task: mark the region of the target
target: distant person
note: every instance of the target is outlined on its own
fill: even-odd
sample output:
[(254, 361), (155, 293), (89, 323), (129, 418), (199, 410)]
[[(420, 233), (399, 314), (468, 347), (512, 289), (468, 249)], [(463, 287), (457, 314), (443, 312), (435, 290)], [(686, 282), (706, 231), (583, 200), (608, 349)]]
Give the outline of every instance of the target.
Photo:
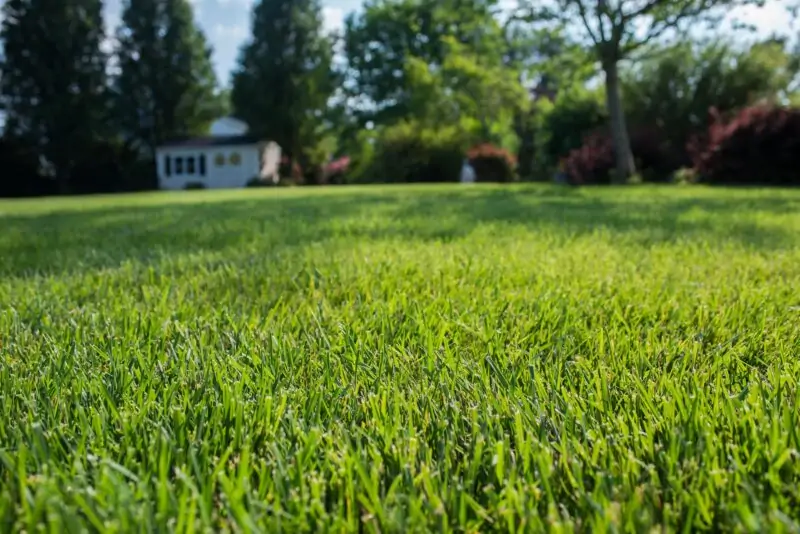
[(566, 162), (565, 158), (560, 158), (558, 168), (554, 178), (554, 181), (559, 184), (568, 184), (568, 176), (566, 170)]
[(473, 183), (476, 181), (476, 177), (474, 169), (467, 159), (464, 159), (462, 165), (461, 173), (460, 178), (461, 183)]

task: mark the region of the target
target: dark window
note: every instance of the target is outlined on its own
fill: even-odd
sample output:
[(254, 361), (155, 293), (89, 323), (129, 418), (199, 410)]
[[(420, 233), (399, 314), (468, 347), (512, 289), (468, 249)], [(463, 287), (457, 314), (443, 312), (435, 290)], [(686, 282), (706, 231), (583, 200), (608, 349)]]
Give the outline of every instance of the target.
[(205, 154), (201, 154), (199, 157), (199, 172), (200, 176), (205, 176), (206, 174), (206, 158)]
[(183, 158), (181, 157), (176, 157), (175, 160), (175, 175), (179, 175), (183, 174)]
[(171, 157), (168, 155), (164, 157), (165, 169), (165, 174), (167, 177), (171, 176), (172, 172), (171, 165)]
[(195, 157), (188, 157), (187, 160), (187, 174), (194, 174), (195, 172)]

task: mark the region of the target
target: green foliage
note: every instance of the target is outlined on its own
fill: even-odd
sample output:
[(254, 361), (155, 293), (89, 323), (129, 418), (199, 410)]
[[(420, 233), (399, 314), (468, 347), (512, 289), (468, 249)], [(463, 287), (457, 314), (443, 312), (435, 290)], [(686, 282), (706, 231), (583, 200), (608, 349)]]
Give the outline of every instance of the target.
[(542, 124), (540, 113), (543, 104), (563, 91), (571, 91), (575, 88), (584, 86), (595, 74), (595, 64), (592, 53), (571, 37), (563, 26), (549, 27), (532, 27), (516, 12), (504, 24), (505, 45), (504, 62), (519, 74), (519, 78), (530, 90), (533, 102), (515, 112), (513, 123), (516, 140), (519, 147), (517, 151), (518, 171), (524, 179), (534, 179), (544, 177), (553, 165), (553, 157), (544, 157), (542, 146), (552, 137)]
[(462, 53), (494, 58), (501, 52), (502, 32), (497, 20), (492, 16), (494, 2), (479, 0), (367, 0), (361, 13), (349, 15), (345, 24), (344, 49), (348, 64), (347, 94), (360, 104), (356, 114), (362, 125), (371, 122), (386, 125), (402, 120), (407, 120), (416, 114), (412, 107), (421, 97), (415, 91), (420, 88), (418, 80), (410, 80), (409, 75), (417, 71), (408, 66), (416, 60), (427, 69), (438, 71), (442, 66), (454, 40), (466, 48)]
[(535, 126), (537, 150), (537, 168), (547, 173), (552, 172), (571, 151), (580, 147), (587, 135), (608, 125), (608, 117), (604, 102), (604, 95), (601, 91), (589, 90), (579, 86), (573, 86), (560, 91), (554, 101), (544, 99), (536, 102), (532, 119)]
[(322, 33), (322, 15), (319, 0), (259, 0), (253, 9), (252, 36), (242, 49), (232, 80), (231, 99), (234, 115), (246, 122), (253, 133), (277, 142), (289, 158), (300, 160), (304, 165), (318, 163), (324, 158), (317, 149), (324, 135), (321, 130), (324, 124), (322, 118), (337, 82), (332, 66), (333, 38)]
[(408, 121), (395, 124), (380, 131), (375, 141), (374, 155), (368, 170), (364, 171), (365, 181), (374, 182), (451, 182), (458, 181), (469, 139), (460, 128), (449, 126), (431, 127), (415, 122)]
[(5, 135), (0, 138), (0, 169), (4, 169), (0, 177), (0, 197), (18, 197), (52, 195), (58, 193), (55, 181), (42, 175), (39, 155), (35, 148), (21, 139)]
[(454, 185), (439, 186), (186, 192), (182, 194), (0, 202), (0, 396), (0, 521), (5, 531), (240, 532), (681, 532), (716, 531), (791, 532), (799, 524), (800, 333), (796, 288), (800, 287), (800, 192), (641, 188), (594, 190)]
[(512, 149), (517, 148), (513, 130), (513, 120), (518, 112), (522, 112), (528, 107), (528, 95), (520, 83), (516, 72), (503, 66), (499, 48), (495, 54), (475, 54), (452, 38), (443, 38), (446, 54), (440, 66), (433, 68), (420, 58), (408, 57), (405, 67), (406, 82), (409, 92), (409, 118), (431, 128), (441, 124), (457, 125), (465, 136), (479, 141), (492, 142)]
[(218, 93), (217, 82), (211, 63), (211, 51), (202, 32), (196, 26), (191, 5), (187, 0), (124, 0), (121, 25), (117, 31), (116, 55), (120, 73), (113, 79), (115, 112), (119, 128), (127, 138), (133, 139), (152, 151), (160, 143), (171, 138), (204, 134), (212, 121), (224, 114), (226, 107), (225, 96)]
[(623, 90), (628, 118), (632, 124), (658, 128), (670, 145), (670, 150), (680, 155), (681, 162), (685, 165), (690, 161), (685, 147), (693, 135), (704, 132), (708, 125), (709, 111), (713, 108), (725, 114), (729, 114), (756, 102), (777, 102), (785, 97), (794, 74), (789, 57), (781, 41), (769, 40), (740, 51), (722, 41), (705, 47), (686, 42), (664, 50), (654, 59), (640, 63), (623, 77)]
[(375, 164), (375, 147), (377, 140), (377, 131), (364, 129), (360, 131), (347, 142), (342, 148), (344, 153), (348, 154), (351, 159), (350, 164), (344, 178), (346, 183), (368, 183), (373, 180), (372, 171)]
[(82, 154), (75, 165), (71, 182), (72, 192), (77, 194), (108, 193), (130, 190), (146, 189), (141, 182), (148, 179), (148, 173), (154, 188), (157, 181), (155, 175), (155, 166), (150, 162), (150, 172), (137, 176), (132, 175), (132, 171), (139, 173), (145, 170), (139, 164), (140, 154), (129, 144), (125, 144), (114, 141), (97, 141)]
[(33, 146), (49, 163), (62, 191), (68, 191), (71, 174), (78, 158), (95, 140), (104, 138), (110, 132), (107, 126), (109, 107), (106, 75), (107, 57), (99, 48), (104, 38), (101, 0), (62, 0), (58, 1), (8, 0), (2, 6), (3, 19), (0, 28), (0, 42), (2, 46), (2, 76), (0, 80), (0, 96), (5, 108), (7, 132)]
[(688, 185), (697, 183), (699, 178), (696, 170), (688, 167), (684, 167), (677, 170), (674, 174), (672, 182), (679, 185)]

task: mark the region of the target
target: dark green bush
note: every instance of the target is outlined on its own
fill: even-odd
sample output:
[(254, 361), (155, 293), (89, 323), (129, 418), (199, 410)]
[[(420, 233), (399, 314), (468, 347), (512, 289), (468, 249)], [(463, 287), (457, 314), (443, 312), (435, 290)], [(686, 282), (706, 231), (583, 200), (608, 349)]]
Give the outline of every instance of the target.
[(0, 197), (25, 197), (51, 195), (59, 193), (55, 179), (41, 175), (38, 155), (35, 149), (21, 140), (2, 136), (0, 140), (0, 167), (2, 171), (0, 181)]
[(291, 182), (295, 184), (302, 184), (304, 181), (304, 172), (302, 167), (298, 161), (294, 160), (292, 164), (292, 171), (289, 170), (289, 160), (287, 156), (282, 156), (281, 160), (280, 160), (278, 172), (281, 182)]
[(188, 182), (184, 187), (185, 190), (199, 190), (206, 189), (207, 186), (203, 183), (199, 182)]
[(275, 185), (270, 181), (266, 180), (259, 176), (255, 176), (246, 182), (245, 187), (248, 188), (253, 188), (272, 187)]
[(462, 165), (467, 144), (463, 135), (454, 127), (432, 129), (423, 127), (413, 122), (406, 122), (387, 128), (381, 132), (376, 140), (372, 163), (367, 173), (367, 181), (398, 183), (423, 182), (427, 183), (440, 182), (455, 182), (459, 180)]

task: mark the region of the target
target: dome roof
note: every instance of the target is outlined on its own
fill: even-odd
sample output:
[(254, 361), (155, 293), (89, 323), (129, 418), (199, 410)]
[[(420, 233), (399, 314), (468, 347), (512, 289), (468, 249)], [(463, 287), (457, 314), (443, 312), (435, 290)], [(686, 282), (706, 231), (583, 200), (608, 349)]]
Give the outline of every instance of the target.
[(232, 117), (223, 117), (214, 121), (209, 128), (209, 134), (212, 136), (220, 136), (243, 135), (247, 133), (249, 128), (246, 123)]

